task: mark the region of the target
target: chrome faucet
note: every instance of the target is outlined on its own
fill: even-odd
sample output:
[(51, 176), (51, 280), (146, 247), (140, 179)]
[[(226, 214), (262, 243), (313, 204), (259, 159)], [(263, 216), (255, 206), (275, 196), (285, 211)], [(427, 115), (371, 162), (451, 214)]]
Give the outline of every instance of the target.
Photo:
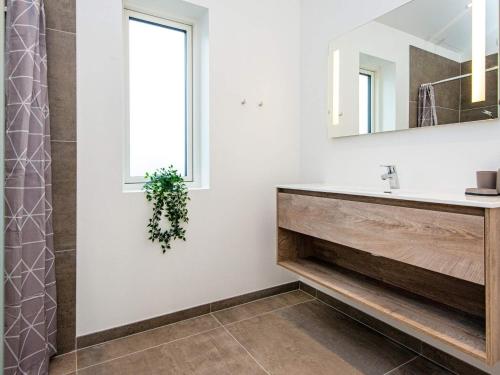
[(390, 189), (400, 189), (399, 179), (395, 165), (381, 165), (381, 167), (386, 168), (387, 168), (387, 173), (383, 174), (380, 178), (385, 181), (389, 179), (390, 185)]

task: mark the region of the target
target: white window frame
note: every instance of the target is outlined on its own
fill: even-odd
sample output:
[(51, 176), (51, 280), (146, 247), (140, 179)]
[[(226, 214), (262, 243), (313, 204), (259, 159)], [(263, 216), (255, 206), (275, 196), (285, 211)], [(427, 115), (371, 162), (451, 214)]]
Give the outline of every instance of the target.
[[(125, 82), (126, 106), (126, 121), (124, 163), (124, 181), (125, 185), (131, 185), (144, 184), (146, 181), (144, 177), (130, 175), (130, 79), (129, 56), (129, 20), (132, 18), (178, 30), (183, 30), (186, 34), (186, 118), (186, 175), (183, 180), (188, 183), (194, 183), (194, 131), (193, 120), (194, 114), (193, 91), (193, 25), (165, 18), (154, 16), (133, 10), (125, 8), (124, 13), (125, 72), (126, 74)], [(169, 162), (165, 160), (165, 168), (169, 167)]]
[(371, 77), (370, 91), (370, 107), (371, 111), (370, 116), (371, 116), (370, 121), (370, 133), (367, 134), (372, 134), (377, 132), (376, 123), (376, 93), (377, 75), (375, 71), (362, 68), (359, 69), (359, 74), (367, 75)]

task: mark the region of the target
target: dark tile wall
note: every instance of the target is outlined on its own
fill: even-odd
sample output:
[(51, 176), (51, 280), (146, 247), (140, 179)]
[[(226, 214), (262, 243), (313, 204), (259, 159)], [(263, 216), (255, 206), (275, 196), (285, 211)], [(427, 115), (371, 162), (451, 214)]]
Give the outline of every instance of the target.
[[(409, 105), (410, 111), (410, 128), (417, 127), (418, 95), (420, 84), (429, 83), (452, 77), (459, 76), (461, 68), (460, 63), (410, 45), (410, 101)], [(444, 124), (455, 123), (459, 122), (460, 108), (460, 80), (455, 80), (435, 86), (435, 93), (437, 110), (438, 124)]]
[(48, 75), (52, 149), (54, 245), (56, 253), (56, 270), (58, 313), (58, 355), (75, 350), (76, 342), (76, 14), (75, 10), (76, 0), (45, 0), (47, 31)]
[[(492, 113), (493, 118), (498, 118), (498, 71), (494, 70), (486, 73), (486, 100), (481, 102), (473, 103), (471, 101), (471, 91), (472, 81), (471, 77), (468, 77), (461, 79), (461, 122), (477, 121), (491, 118), (489, 115), (484, 113), (485, 110)], [(486, 57), (486, 68), (494, 67), (498, 65), (498, 54), (493, 54)], [(472, 61), (468, 61), (461, 64), (461, 74), (466, 74), (471, 73), (472, 65)]]
[[(478, 103), (471, 103), (471, 77), (440, 84), (435, 86), (435, 90), (438, 124), (444, 124), (475, 121), (498, 117), (498, 70), (486, 73), (486, 100)], [(417, 127), (418, 97), (418, 92), (420, 84), (433, 82), (448, 78), (471, 73), (471, 61), (460, 63), (445, 58), (439, 55), (415, 47), (410, 45), (410, 101), (409, 106), (410, 114), (409, 118), (410, 128)], [(486, 68), (498, 66), (498, 54), (493, 54), (486, 57)], [(484, 112), (491, 111), (491, 116)]]

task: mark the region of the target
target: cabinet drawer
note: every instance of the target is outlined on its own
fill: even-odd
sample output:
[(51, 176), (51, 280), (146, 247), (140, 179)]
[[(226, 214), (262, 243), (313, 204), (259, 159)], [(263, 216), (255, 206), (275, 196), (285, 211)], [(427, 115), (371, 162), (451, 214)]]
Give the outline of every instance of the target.
[(367, 252), (377, 256), (381, 256), (475, 283), (484, 285), (484, 217), (464, 214), (428, 210), (338, 199), (285, 193), (278, 193), (278, 226), (283, 228)]

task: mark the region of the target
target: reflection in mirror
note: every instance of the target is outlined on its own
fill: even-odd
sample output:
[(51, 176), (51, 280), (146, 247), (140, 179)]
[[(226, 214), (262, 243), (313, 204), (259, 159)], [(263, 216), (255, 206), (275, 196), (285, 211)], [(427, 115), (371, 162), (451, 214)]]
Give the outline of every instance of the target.
[(499, 0), (414, 0), (332, 41), (330, 45), (329, 74), (329, 137), (349, 136), (498, 118), (498, 78)]

